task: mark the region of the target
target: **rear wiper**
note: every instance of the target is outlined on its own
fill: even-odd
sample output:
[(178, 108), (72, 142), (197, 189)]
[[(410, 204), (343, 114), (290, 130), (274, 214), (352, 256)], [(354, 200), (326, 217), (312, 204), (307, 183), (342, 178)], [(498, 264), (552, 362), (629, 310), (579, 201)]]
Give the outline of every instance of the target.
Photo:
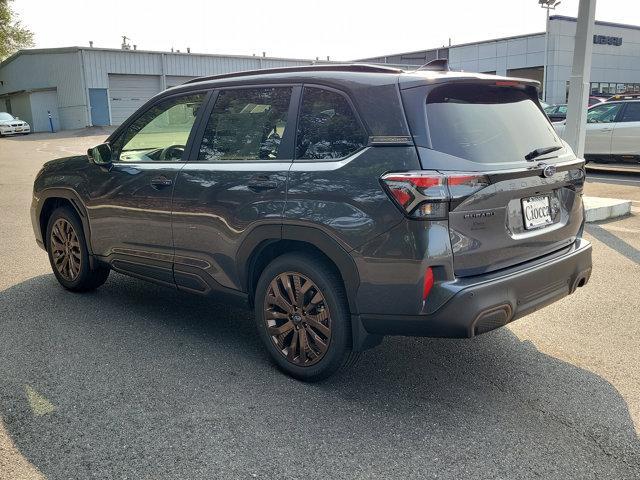
[(539, 148), (532, 151), (525, 155), (525, 160), (530, 161), (531, 161), (538, 157), (558, 150), (562, 148), (562, 146), (553, 146), (549, 147)]

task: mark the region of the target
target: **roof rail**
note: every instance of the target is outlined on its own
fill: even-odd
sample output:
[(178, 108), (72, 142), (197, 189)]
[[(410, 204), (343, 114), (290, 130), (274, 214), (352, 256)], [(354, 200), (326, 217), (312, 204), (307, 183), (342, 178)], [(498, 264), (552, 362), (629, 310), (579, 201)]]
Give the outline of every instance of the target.
[(253, 70), (235, 72), (195, 78), (184, 83), (187, 84), (211, 80), (267, 74), (282, 73), (290, 73), (312, 71), (360, 72), (379, 73), (402, 73), (405, 71), (399, 68), (368, 64), (335, 64), (309, 65), (289, 67), (283, 67)]
[(448, 59), (435, 59), (414, 70), (417, 71), (425, 70), (432, 71), (449, 71), (450, 69), (448, 63)]

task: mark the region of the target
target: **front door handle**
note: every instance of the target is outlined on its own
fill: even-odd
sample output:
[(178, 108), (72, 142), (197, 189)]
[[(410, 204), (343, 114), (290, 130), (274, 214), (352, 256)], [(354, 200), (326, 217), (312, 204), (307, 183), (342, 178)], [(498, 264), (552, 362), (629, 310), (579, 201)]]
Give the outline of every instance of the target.
[(171, 179), (164, 176), (165, 175), (161, 175), (157, 177), (154, 177), (151, 181), (151, 186), (156, 189), (159, 189), (167, 187), (172, 185), (172, 183), (173, 183)]
[(269, 176), (264, 175), (260, 175), (250, 179), (248, 183), (248, 188), (254, 191), (259, 191), (270, 190), (278, 188), (279, 182), (270, 178)]

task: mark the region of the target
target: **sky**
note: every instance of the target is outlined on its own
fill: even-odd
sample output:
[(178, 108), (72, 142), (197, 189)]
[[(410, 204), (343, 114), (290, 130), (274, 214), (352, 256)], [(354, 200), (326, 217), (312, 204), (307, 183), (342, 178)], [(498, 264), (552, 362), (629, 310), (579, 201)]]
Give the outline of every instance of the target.
[[(173, 48), (185, 51), (188, 46), (193, 53), (260, 55), (265, 51), (268, 56), (281, 57), (350, 60), (442, 46), (450, 41), (454, 44), (545, 31), (545, 13), (536, 0), (421, 0), (352, 1), (346, 0), (250, 0), (154, 0), (15, 0), (12, 4), (21, 21), (35, 33), (36, 47), (87, 46), (92, 39), (95, 47), (119, 48), (125, 34), (138, 49), (168, 51)], [(596, 13), (597, 20), (640, 25), (640, 0), (599, 0)], [(579, 0), (562, 0), (554, 14), (577, 16)]]

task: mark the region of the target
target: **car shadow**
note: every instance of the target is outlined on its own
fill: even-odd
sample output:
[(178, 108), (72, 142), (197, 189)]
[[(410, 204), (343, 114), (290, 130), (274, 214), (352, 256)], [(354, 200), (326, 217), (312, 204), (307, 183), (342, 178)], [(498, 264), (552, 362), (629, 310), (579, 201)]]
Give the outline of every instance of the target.
[(626, 404), (614, 387), (600, 376), (542, 353), (506, 328), (469, 340), (389, 338), (378, 348), (364, 353), (357, 366), (320, 384), (303, 384), (281, 374), (272, 366), (258, 341), (252, 313), (114, 274), (96, 293), (73, 294), (60, 289), (52, 275), (37, 276), (0, 292), (0, 417), (19, 452), (49, 478), (529, 478), (636, 478), (640, 462), (640, 444)]

